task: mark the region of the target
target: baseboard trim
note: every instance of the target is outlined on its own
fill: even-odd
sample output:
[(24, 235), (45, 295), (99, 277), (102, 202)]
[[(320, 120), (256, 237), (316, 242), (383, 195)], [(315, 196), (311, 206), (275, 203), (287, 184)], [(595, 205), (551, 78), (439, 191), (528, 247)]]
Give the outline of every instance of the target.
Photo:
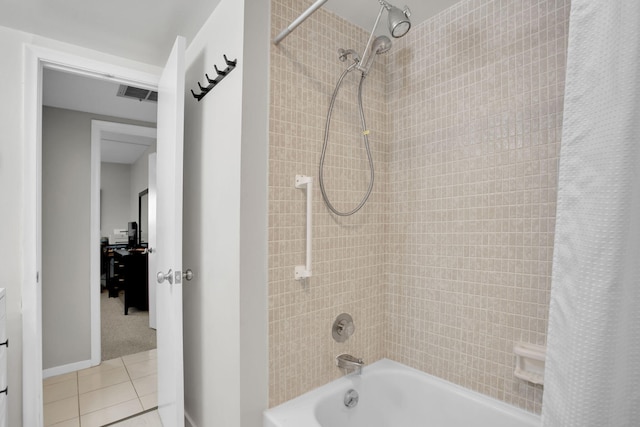
[(46, 369), (43, 370), (43, 379), (76, 371), (84, 369), (89, 368), (97, 365), (93, 365), (91, 360), (86, 360), (64, 365)]

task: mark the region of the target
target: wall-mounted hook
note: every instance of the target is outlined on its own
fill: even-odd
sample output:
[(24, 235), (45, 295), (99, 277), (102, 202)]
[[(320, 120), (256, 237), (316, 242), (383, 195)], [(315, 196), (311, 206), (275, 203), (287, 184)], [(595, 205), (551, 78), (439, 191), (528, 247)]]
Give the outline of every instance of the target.
[(194, 97), (195, 98), (199, 101), (202, 97), (204, 97), (205, 94), (204, 93), (196, 94), (193, 90), (192, 88), (191, 91), (191, 92)]
[(209, 86), (203, 87), (199, 81), (198, 86), (201, 92), (197, 95), (192, 89), (191, 91), (192, 95), (199, 101), (224, 78), (235, 68), (237, 64), (237, 60), (230, 60), (224, 55), (223, 55), (225, 62), (227, 66), (224, 70), (219, 70), (216, 64), (214, 68), (217, 74), (216, 79), (211, 79), (206, 73), (205, 76)]
[(231, 67), (235, 67), (237, 63), (237, 59), (232, 61), (227, 58), (225, 54), (223, 54), (224, 59), (226, 64)]
[(207, 73), (206, 75), (205, 73), (205, 76), (209, 84), (213, 84), (215, 86), (216, 83), (217, 85), (217, 81), (214, 81), (216, 80), (210, 78)]
[(228, 73), (226, 71), (222, 71), (218, 69), (216, 65), (214, 65), (214, 68), (218, 75), (224, 76)]

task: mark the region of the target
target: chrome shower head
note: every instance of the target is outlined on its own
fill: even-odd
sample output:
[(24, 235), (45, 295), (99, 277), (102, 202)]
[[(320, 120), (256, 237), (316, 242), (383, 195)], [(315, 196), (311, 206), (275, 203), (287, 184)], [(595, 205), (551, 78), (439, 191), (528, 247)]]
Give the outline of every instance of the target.
[[(381, 6), (365, 48), (360, 62), (356, 67), (366, 76), (373, 62), (373, 57), (379, 54), (387, 52), (391, 47), (391, 42), (389, 38), (385, 36), (381, 36), (375, 37), (375, 31), (385, 10), (387, 10), (389, 31), (393, 37), (398, 38), (403, 36), (409, 31), (411, 24), (409, 17), (411, 13), (407, 6), (402, 10), (392, 5), (387, 0), (378, 0)], [(346, 59), (345, 51), (339, 53), (341, 61)]]
[(388, 25), (389, 31), (394, 38), (399, 38), (403, 36), (408, 32), (411, 27), (411, 23), (409, 18), (411, 13), (408, 7), (406, 5), (404, 10), (402, 10), (386, 2), (385, 1), (388, 14)]

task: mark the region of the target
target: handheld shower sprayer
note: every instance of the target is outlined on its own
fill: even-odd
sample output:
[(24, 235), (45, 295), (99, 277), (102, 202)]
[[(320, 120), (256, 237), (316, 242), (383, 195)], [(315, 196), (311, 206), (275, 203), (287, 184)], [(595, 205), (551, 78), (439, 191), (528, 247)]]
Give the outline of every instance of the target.
[(382, 35), (377, 37), (373, 42), (371, 50), (376, 54), (380, 54), (385, 53), (391, 49), (392, 45), (391, 41), (387, 36)]
[[(354, 214), (362, 208), (368, 199), (372, 191), (374, 180), (374, 166), (370, 148), (368, 135), (370, 132), (367, 126), (364, 113), (362, 98), (363, 83), (377, 55), (389, 51), (392, 45), (391, 40), (386, 36), (374, 37), (375, 32), (384, 11), (386, 10), (388, 15), (388, 28), (392, 37), (397, 38), (404, 36), (409, 30), (411, 26), (409, 8), (405, 6), (404, 11), (392, 5), (385, 0), (378, 0), (381, 6), (363, 54), (359, 56), (353, 49), (338, 49), (339, 61), (345, 62), (350, 55), (354, 61), (341, 75), (336, 85), (329, 105), (325, 127), (324, 139), (319, 166), (319, 182), (323, 200), (330, 211), (339, 216), (349, 216)], [(359, 70), (361, 75), (358, 87), (358, 104), (360, 116), (361, 133), (369, 165), (370, 175), (368, 187), (364, 195), (355, 208), (347, 211), (340, 211), (333, 206), (327, 194), (324, 183), (324, 163), (328, 144), (332, 113), (338, 92), (346, 75), (355, 69)]]
[(391, 49), (392, 45), (391, 40), (386, 36), (382, 35), (375, 38), (373, 42), (371, 47), (371, 51), (366, 63), (360, 70), (366, 75), (369, 71), (377, 55), (385, 53)]

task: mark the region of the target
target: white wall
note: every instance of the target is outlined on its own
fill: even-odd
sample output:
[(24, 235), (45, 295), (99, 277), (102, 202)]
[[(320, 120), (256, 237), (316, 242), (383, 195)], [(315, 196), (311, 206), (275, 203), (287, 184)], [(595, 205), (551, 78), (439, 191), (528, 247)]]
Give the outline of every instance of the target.
[[(223, 0), (188, 48), (185, 109), (184, 224), (183, 266), (195, 271), (195, 279), (184, 286), (184, 329), (185, 409), (192, 426), (224, 425), (253, 427), (261, 425), (261, 411), (267, 407), (267, 272), (266, 268), (267, 108), (268, 73), (268, 2)], [(239, 61), (236, 69), (198, 103), (188, 91), (204, 79), (204, 73), (212, 74), (214, 64), (223, 68), (223, 54)]]
[(139, 223), (139, 193), (148, 188), (148, 158), (150, 153), (155, 153), (156, 147), (155, 142), (132, 164), (101, 163), (101, 236), (108, 237), (112, 234), (114, 228), (127, 228), (128, 222), (134, 221)]
[[(8, 384), (10, 391), (8, 399), (9, 426), (23, 426), (22, 417), (22, 292), (23, 282), (35, 283), (36, 277), (23, 277), (23, 265), (32, 261), (31, 247), (27, 248), (24, 244), (27, 234), (25, 219), (29, 217), (23, 209), (25, 198), (35, 196), (32, 190), (26, 191), (25, 180), (26, 166), (34, 162), (24, 143), (25, 131), (23, 123), (24, 97), (24, 59), (23, 55), (25, 43), (51, 48), (132, 68), (143, 72), (160, 73), (156, 66), (131, 61), (68, 44), (3, 27), (0, 27), (0, 76), (0, 94), (0, 130), (0, 197), (16, 208), (12, 209), (0, 209), (0, 223), (5, 224), (0, 247), (0, 265), (4, 272), (0, 286), (6, 287), (7, 303), (7, 332), (11, 345), (8, 355)], [(34, 334), (33, 330), (27, 330), (26, 334)], [(25, 259), (25, 254), (29, 254), (29, 260)]]
[[(149, 159), (149, 155), (156, 152), (156, 145), (154, 142), (140, 157), (136, 162), (131, 165), (130, 202), (130, 221), (139, 221), (138, 216), (138, 200), (140, 192), (148, 188)], [(139, 223), (137, 227), (141, 227)]]
[(270, 30), (270, 2), (262, 0), (245, 0), (244, 17), (244, 58), (243, 81), (241, 169), (240, 290), (240, 353), (241, 375), (240, 379), (241, 395), (241, 427), (254, 427), (262, 425), (262, 413), (268, 404), (268, 249), (268, 162), (269, 140), (268, 136), (269, 98), (269, 52), (271, 47)]
[(23, 254), (23, 213), (21, 207), (24, 199), (23, 188), (23, 147), (21, 143), (23, 137), (22, 118), (23, 96), (22, 42), (29, 40), (26, 35), (0, 27), (0, 73), (1, 77), (0, 82), (0, 130), (0, 198), (13, 205), (14, 209), (0, 209), (0, 223), (5, 225), (2, 234), (2, 243), (0, 247), (0, 264), (4, 272), (0, 287), (6, 287), (7, 313), (7, 332), (11, 347), (8, 353), (8, 386), (11, 391), (9, 398), (9, 425), (22, 426), (21, 408), (22, 384), (21, 377), (22, 337), (21, 298)]
[[(43, 107), (43, 138), (43, 215), (42, 297), (43, 333), (43, 369), (58, 367), (90, 359), (90, 233), (89, 225), (90, 211), (91, 123), (93, 119), (105, 121), (151, 126), (152, 124), (50, 107)], [(126, 164), (102, 163), (101, 172), (102, 204), (101, 208), (102, 236), (109, 236), (115, 228), (126, 228), (130, 219), (132, 165)]]
[[(243, 64), (239, 61), (239, 66), (199, 103), (188, 93), (185, 100), (185, 114), (183, 266), (195, 271), (195, 279), (183, 287), (184, 309), (184, 350), (185, 384), (185, 409), (189, 421), (196, 427), (204, 427), (216, 419), (218, 425), (240, 426), (239, 295), (240, 163), (242, 75)], [(187, 91), (213, 71), (213, 65), (222, 66), (223, 54), (242, 60), (242, 25), (243, 3), (236, 0), (223, 0), (186, 50), (186, 87)]]
[[(198, 427), (204, 427), (210, 424), (252, 426), (261, 425), (260, 412), (267, 404), (266, 195), (267, 105), (264, 101), (268, 87), (267, 46), (269, 41), (268, 2), (260, 0), (223, 0), (189, 48), (188, 59), (187, 90), (203, 80), (205, 72), (211, 73), (214, 64), (222, 65), (222, 53), (240, 60), (240, 66), (199, 104), (187, 94), (185, 141), (185, 268), (193, 268), (197, 278), (185, 288), (185, 373), (186, 409)], [(24, 206), (25, 197), (34, 197), (33, 189), (25, 189), (25, 174), (35, 159), (24, 148), (25, 129), (23, 125), (24, 89), (23, 53), (24, 42), (159, 75), (158, 67), (132, 61), (30, 34), (0, 27), (0, 94), (0, 197), (16, 206)], [(11, 342), (9, 354), (9, 426), (22, 426), (22, 339), (21, 296), (23, 283), (35, 283), (35, 277), (23, 277), (23, 264), (32, 262), (24, 257), (33, 250), (23, 245), (33, 224), (23, 221), (28, 215), (20, 209), (0, 209), (0, 223), (8, 225), (3, 232), (0, 259), (5, 272), (1, 285), (7, 288), (8, 335)], [(250, 230), (247, 220), (256, 219), (255, 230)], [(254, 58), (247, 58), (254, 48), (260, 53)], [(254, 92), (242, 92), (243, 83)], [(256, 117), (245, 116), (242, 123), (240, 116), (254, 112)], [(255, 98), (255, 105), (246, 105)], [(253, 250), (244, 246), (254, 244)]]
[(42, 243), (43, 247), (42, 270), (43, 370), (90, 359), (90, 289), (89, 285), (90, 271), (90, 182), (91, 166), (90, 162), (91, 144), (87, 137), (90, 133), (90, 122), (83, 121), (81, 116), (67, 110), (44, 107), (43, 112), (42, 167), (43, 171), (42, 204)]
[(100, 225), (102, 237), (113, 237), (113, 233), (114, 229), (127, 229), (128, 222), (133, 220), (132, 211), (131, 186), (132, 168), (130, 164), (109, 163), (101, 162), (101, 210)]

